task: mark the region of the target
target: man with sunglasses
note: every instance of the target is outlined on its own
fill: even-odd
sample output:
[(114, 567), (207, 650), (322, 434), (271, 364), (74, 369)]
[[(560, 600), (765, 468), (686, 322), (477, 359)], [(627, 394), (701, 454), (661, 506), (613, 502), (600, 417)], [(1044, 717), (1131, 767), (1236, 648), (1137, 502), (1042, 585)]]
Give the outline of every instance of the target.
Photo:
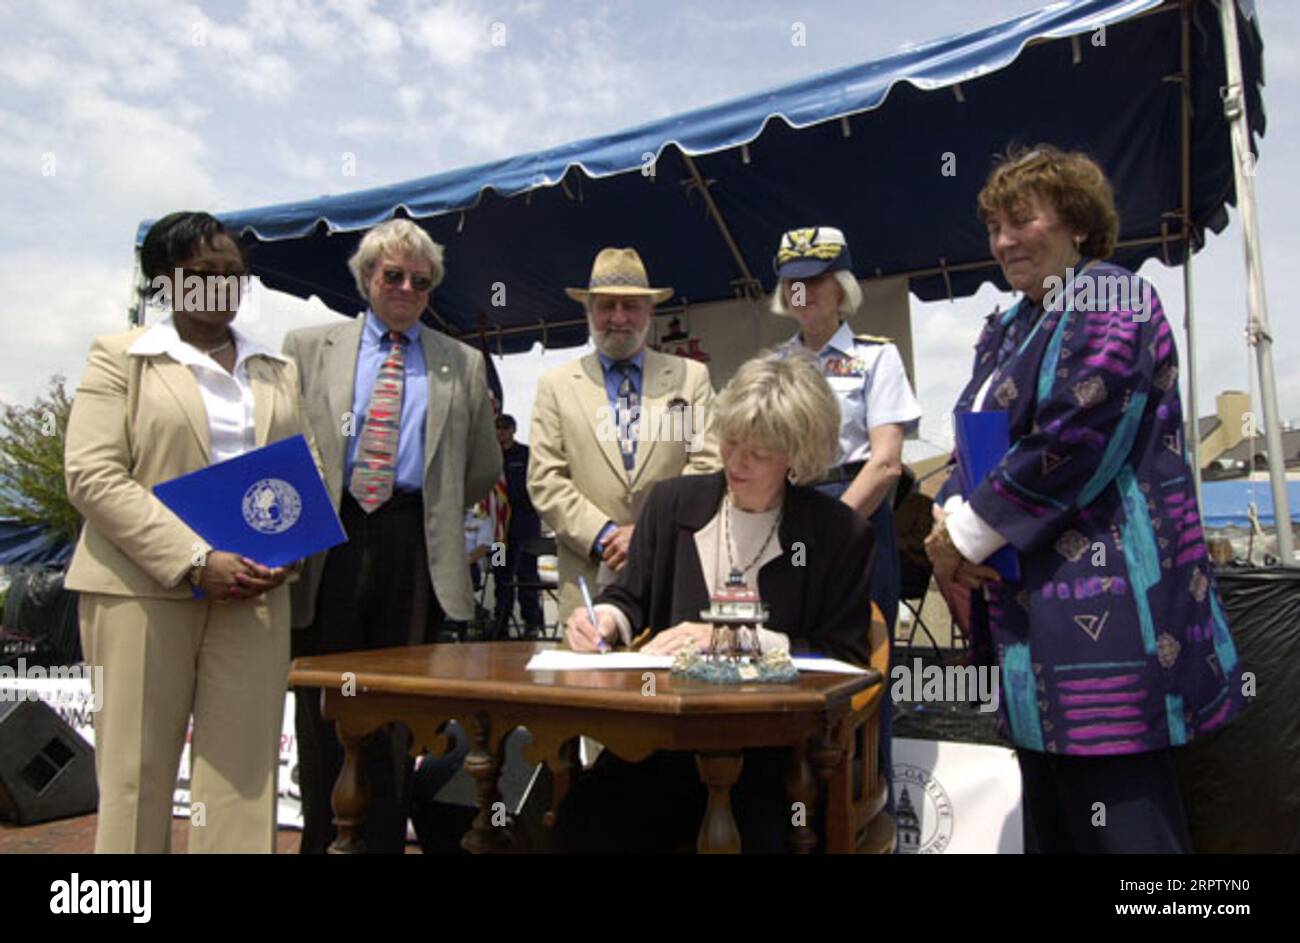
[[(444, 620), (469, 621), (474, 604), (462, 537), (464, 511), (489, 493), (500, 475), (501, 461), (482, 353), (419, 323), (444, 272), (442, 247), (414, 222), (398, 218), (375, 227), (365, 235), (348, 264), (368, 310), (350, 322), (298, 330), (287, 335), (283, 350), (299, 364), (305, 408), (322, 457), (327, 483), (349, 540), (310, 560), (293, 594), (293, 657), (426, 643)], [(343, 760), (333, 723), (321, 719), (318, 690), (296, 691), (296, 726), (304, 822), (301, 851), (324, 853), (334, 838), (330, 794)], [(371, 798), (363, 834), (367, 852), (403, 852), (410, 799), (409, 731), (394, 725), (371, 734), (365, 745), (367, 781)]]

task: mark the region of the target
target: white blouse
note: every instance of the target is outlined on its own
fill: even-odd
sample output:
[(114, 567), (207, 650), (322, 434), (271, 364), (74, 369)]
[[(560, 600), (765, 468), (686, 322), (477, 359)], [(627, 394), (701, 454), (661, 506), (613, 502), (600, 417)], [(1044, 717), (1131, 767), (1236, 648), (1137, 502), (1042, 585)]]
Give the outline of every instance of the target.
[[(756, 561), (744, 571), (745, 586), (757, 592), (757, 574), (765, 564), (782, 554), (779, 536), (771, 532), (779, 513), (779, 507), (764, 512), (749, 512), (738, 509), (734, 505), (730, 507), (732, 545), (734, 549), (734, 565), (738, 568), (746, 566), (758, 555)], [(732, 567), (725, 541), (724, 510), (726, 498), (724, 504), (709, 522), (693, 536), (707, 589), (710, 595), (726, 584)], [(786, 633), (762, 627), (759, 631), (759, 644), (763, 652), (775, 650), (790, 651), (790, 640)], [(632, 628), (628, 619), (621, 609), (611, 604), (601, 604), (594, 607), (597, 613), (608, 612), (615, 619), (623, 644), (629, 644), (632, 637)], [(759, 550), (770, 533), (772, 537), (759, 555)], [(701, 621), (697, 613), (691, 621)]]
[(231, 327), (237, 357), (233, 372), (229, 373), (209, 356), (181, 340), (170, 314), (156, 323), (134, 343), (128, 351), (129, 355), (150, 356), (164, 354), (189, 367), (195, 377), (208, 420), (210, 460), (214, 464), (243, 454), (255, 447), (254, 397), (246, 362), (256, 355), (284, 361), (283, 357)]

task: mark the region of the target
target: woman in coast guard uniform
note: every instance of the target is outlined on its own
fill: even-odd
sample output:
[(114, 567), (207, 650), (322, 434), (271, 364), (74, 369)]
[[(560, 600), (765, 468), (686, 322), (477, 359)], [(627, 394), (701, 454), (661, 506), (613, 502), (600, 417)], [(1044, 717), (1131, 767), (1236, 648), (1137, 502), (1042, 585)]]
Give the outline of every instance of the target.
[[(853, 272), (849, 249), (841, 230), (828, 227), (794, 229), (783, 234), (773, 264), (780, 281), (770, 304), (774, 313), (795, 318), (801, 329), (781, 349), (787, 351), (803, 350), (814, 356), (840, 404), (839, 462), (816, 486), (872, 521), (876, 545), (872, 579), (872, 598), (884, 615), (892, 637), (898, 609), (900, 570), (895, 540), (892, 506), (894, 488), (902, 470), (902, 446), (905, 433), (916, 425), (922, 413), (904, 370), (899, 350), (887, 338), (854, 333), (846, 321), (861, 307), (862, 292)], [(890, 756), (891, 705), (887, 697), (881, 708), (881, 768), (892, 780)]]

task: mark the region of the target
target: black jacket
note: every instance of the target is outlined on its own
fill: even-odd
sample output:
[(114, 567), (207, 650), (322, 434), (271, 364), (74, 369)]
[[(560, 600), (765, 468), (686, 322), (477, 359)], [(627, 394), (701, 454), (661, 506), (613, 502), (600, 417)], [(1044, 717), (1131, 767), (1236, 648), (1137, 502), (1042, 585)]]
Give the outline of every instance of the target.
[[(790, 635), (792, 653), (817, 652), (865, 665), (869, 658), (868, 637), (874, 540), (871, 525), (841, 502), (811, 488), (787, 485), (778, 535), (783, 552), (758, 570), (758, 590), (771, 615), (767, 627)], [(635, 633), (648, 626), (657, 633), (685, 621), (700, 622), (700, 612), (708, 608), (708, 592), (693, 536), (717, 514), (726, 489), (724, 473), (684, 476), (659, 483), (651, 492), (637, 520), (627, 565), (615, 582), (602, 591), (596, 601), (615, 605), (627, 615)]]

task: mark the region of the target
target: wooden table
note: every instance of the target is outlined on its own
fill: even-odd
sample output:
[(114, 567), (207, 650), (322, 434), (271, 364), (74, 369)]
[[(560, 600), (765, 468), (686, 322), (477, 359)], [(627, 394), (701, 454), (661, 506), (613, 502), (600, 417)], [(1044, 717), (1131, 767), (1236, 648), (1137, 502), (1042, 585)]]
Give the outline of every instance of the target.
[(693, 751), (709, 797), (697, 844), (700, 852), (740, 852), (740, 838), (730, 807), (730, 790), (741, 772), (743, 748), (791, 747), (786, 789), (791, 802), (805, 803), (804, 824), (791, 826), (790, 847), (805, 854), (818, 844), (811, 824), (820, 789), (845, 759), (839, 724), (849, 715), (854, 695), (882, 680), (876, 669), (862, 676), (804, 672), (795, 684), (723, 686), (673, 679), (668, 671), (604, 670), (564, 672), (528, 672), (524, 667), (534, 652), (558, 646), (550, 642), (497, 642), (431, 645), (299, 658), (291, 665), (291, 685), (322, 688), (322, 716), (336, 722), (345, 760), (331, 797), (338, 834), (332, 853), (362, 853), (361, 827), (367, 804), (361, 748), (364, 737), (384, 724), (400, 720), (413, 731), (412, 751), (445, 752), (442, 730), (454, 718), (469, 731), (472, 747), (464, 765), (476, 781), (478, 814), (461, 845), (475, 853), (512, 850), (513, 838), (509, 824), (503, 827), (498, 782), (506, 736), (517, 727), (526, 727), (533, 737), (524, 759), (549, 765), (561, 796), (576, 769), (578, 735), (590, 736), (625, 760), (638, 761), (658, 750)]

